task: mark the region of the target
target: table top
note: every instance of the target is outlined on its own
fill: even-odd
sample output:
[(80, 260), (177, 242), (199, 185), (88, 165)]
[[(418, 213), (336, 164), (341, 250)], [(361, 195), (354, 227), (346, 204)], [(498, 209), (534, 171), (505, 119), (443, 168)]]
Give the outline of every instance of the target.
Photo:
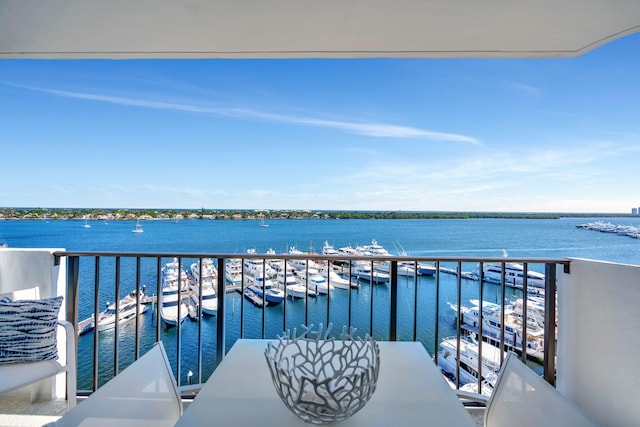
[[(380, 368), (376, 391), (364, 408), (348, 419), (340, 422), (340, 426), (418, 426), (475, 427), (474, 421), (445, 380), (422, 344), (418, 342), (378, 342), (380, 350)], [(268, 340), (238, 340), (184, 413), (176, 425), (193, 427), (202, 426), (309, 426), (290, 411), (280, 399), (274, 387), (264, 354)]]

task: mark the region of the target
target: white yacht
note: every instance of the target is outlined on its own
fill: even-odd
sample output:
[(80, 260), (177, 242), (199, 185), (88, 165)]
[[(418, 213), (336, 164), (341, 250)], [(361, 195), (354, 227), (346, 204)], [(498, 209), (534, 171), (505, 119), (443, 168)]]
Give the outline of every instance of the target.
[(242, 264), (241, 260), (236, 258), (226, 259), (225, 270), (225, 277), (226, 281), (235, 286), (242, 284)]
[(286, 275), (284, 270), (279, 270), (276, 276), (276, 281), (278, 288), (284, 290), (287, 296), (294, 300), (297, 299), (303, 299), (307, 295), (313, 297), (317, 296), (317, 292), (311, 289), (307, 289), (305, 285), (298, 283), (295, 276), (291, 270), (287, 270)]
[(342, 289), (349, 289), (352, 287), (357, 288), (360, 286), (356, 280), (352, 281), (340, 275), (332, 268), (322, 264), (318, 270), (319, 274), (324, 277), (328, 278), (328, 282), (332, 284), (335, 288)]
[(307, 268), (295, 270), (296, 277), (300, 279), (301, 282), (307, 284), (308, 288), (315, 291), (318, 294), (327, 294), (331, 291), (335, 289), (334, 285), (328, 282), (326, 278), (322, 276), (316, 268)]
[[(177, 287), (173, 286), (167, 286), (162, 288), (160, 301), (161, 315), (162, 320), (169, 326), (175, 326), (183, 321), (188, 314), (188, 307), (181, 301)], [(180, 304), (180, 313), (178, 316), (178, 307)]]
[[(272, 266), (264, 259), (252, 258), (245, 258), (243, 261), (243, 266), (245, 274), (254, 276), (256, 275), (260, 276), (264, 275), (267, 277), (273, 277), (276, 273)], [(247, 250), (247, 254), (254, 255), (256, 254), (255, 248)]]
[(370, 245), (365, 245), (356, 247), (356, 251), (357, 251), (359, 255), (364, 256), (383, 257), (388, 256), (392, 256), (383, 246), (379, 245), (375, 239), (373, 239)]
[[(318, 263), (310, 259), (291, 259), (287, 262), (297, 270), (303, 270), (307, 268), (307, 265), (311, 269), (317, 270), (320, 266)], [(294, 246), (289, 247), (289, 255), (309, 255), (299, 250)]]
[(353, 265), (351, 271), (351, 275), (361, 280), (368, 281), (378, 284), (388, 283), (390, 279), (390, 274), (380, 271), (375, 268), (372, 270), (369, 262), (359, 262), (355, 261)]
[(322, 250), (323, 255), (335, 256), (339, 255), (339, 252), (331, 245), (330, 245), (328, 241), (325, 241), (323, 248), (323, 252)]
[[(511, 287), (522, 288), (523, 286), (525, 274), (523, 265), (519, 263), (505, 262), (504, 273), (506, 285)], [(490, 283), (501, 284), (502, 276), (502, 263), (487, 263), (483, 265), (483, 276), (485, 281)], [(526, 274), (527, 280), (527, 286), (545, 289), (545, 275), (541, 273), (528, 269)], [(479, 270), (476, 270), (476, 274), (478, 274)]]
[[(218, 272), (211, 258), (204, 258), (201, 260), (202, 268), (200, 268), (200, 262), (196, 262), (191, 265), (191, 276), (193, 281), (192, 285), (193, 293), (191, 297), (196, 305), (200, 303), (200, 287), (202, 290), (202, 313), (212, 316), (217, 314), (217, 296), (216, 291)], [(202, 276), (200, 276), (200, 270), (202, 270)]]
[(182, 300), (182, 292), (188, 290), (189, 286), (189, 281), (186, 272), (178, 265), (178, 261), (174, 258), (172, 262), (166, 264), (161, 271), (162, 285), (162, 289), (160, 297), (160, 311), (161, 317), (167, 326), (174, 326), (183, 321), (188, 314), (188, 308)]
[(178, 258), (173, 258), (172, 261), (165, 264), (161, 271), (161, 282), (163, 286), (176, 285), (174, 286), (178, 287), (178, 281), (180, 281), (180, 287), (183, 292), (188, 290), (190, 284), (189, 277), (184, 268), (178, 264)]
[(78, 323), (78, 335), (81, 335), (95, 328), (99, 331), (105, 331), (114, 329), (117, 321), (120, 325), (135, 319), (137, 314), (140, 315), (147, 311), (148, 306), (143, 304), (144, 298), (144, 291), (140, 290), (139, 297), (136, 301), (136, 292), (133, 291), (125, 297), (120, 300), (117, 309), (115, 303), (107, 303), (105, 310), (99, 313), (96, 322), (93, 313), (90, 319), (86, 319)]
[(249, 285), (247, 288), (251, 290), (256, 295), (264, 300), (267, 305), (277, 305), (283, 302), (285, 298), (285, 292), (282, 290), (275, 287), (271, 279), (261, 275), (263, 274), (257, 272), (252, 274), (247, 274), (245, 277)]
[[(501, 360), (500, 349), (486, 342), (481, 343), (470, 337), (461, 337), (460, 346), (460, 368), (459, 385), (473, 384), (477, 385), (478, 377), (480, 374), (483, 385), (482, 394), (490, 394), (500, 368)], [(457, 337), (450, 337), (444, 339), (440, 344), (441, 350), (438, 356), (438, 366), (443, 372), (448, 377), (455, 383), (457, 354)], [(480, 369), (478, 368), (480, 344), (482, 349), (482, 361)], [(502, 352), (502, 361), (506, 357), (506, 353)], [(485, 386), (489, 390), (484, 390)]]
[[(501, 336), (502, 314), (502, 307), (498, 304), (482, 301), (482, 322), (483, 336), (498, 341)], [(522, 347), (522, 339), (523, 335), (521, 318), (509, 305), (505, 305), (504, 314), (504, 340), (505, 344), (518, 349)], [(461, 314), (461, 321), (463, 328), (473, 333), (478, 333), (480, 305), (479, 300), (474, 299), (470, 300), (472, 307), (461, 306), (460, 310)], [(528, 318), (527, 327), (526, 347), (531, 350), (542, 351), (543, 345), (544, 327), (531, 318)], [(449, 303), (450, 306), (457, 315), (457, 305)]]
[[(405, 276), (412, 277), (416, 275), (416, 266), (414, 262), (410, 261), (398, 261), (397, 266), (397, 272), (399, 276)], [(375, 271), (383, 273), (390, 275), (390, 262), (383, 262), (375, 266)]]

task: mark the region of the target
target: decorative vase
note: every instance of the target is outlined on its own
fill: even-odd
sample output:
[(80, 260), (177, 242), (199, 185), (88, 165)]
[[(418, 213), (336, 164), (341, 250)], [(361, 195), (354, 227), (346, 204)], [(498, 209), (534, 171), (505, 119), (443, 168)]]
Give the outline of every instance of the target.
[(376, 341), (367, 334), (364, 339), (354, 337), (355, 327), (348, 331), (345, 326), (339, 340), (329, 336), (331, 325), (324, 331), (321, 323), (315, 332), (313, 326), (307, 327), (303, 326), (304, 332), (297, 337), (295, 328), (292, 336), (290, 331), (286, 331), (279, 339), (277, 343), (268, 343), (265, 354), (275, 388), (282, 401), (293, 413), (306, 422), (317, 424), (334, 423), (348, 418), (363, 408), (375, 391), (379, 370), (379, 349)]

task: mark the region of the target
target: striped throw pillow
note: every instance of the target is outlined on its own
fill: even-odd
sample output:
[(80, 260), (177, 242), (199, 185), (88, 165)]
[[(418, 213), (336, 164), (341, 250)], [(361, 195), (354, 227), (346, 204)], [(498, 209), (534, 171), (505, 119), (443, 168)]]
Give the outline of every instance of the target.
[(0, 364), (28, 362), (57, 359), (57, 333), (56, 329), (58, 318), (58, 314), (62, 301), (62, 296), (37, 300), (19, 300), (13, 301), (9, 298), (0, 298)]

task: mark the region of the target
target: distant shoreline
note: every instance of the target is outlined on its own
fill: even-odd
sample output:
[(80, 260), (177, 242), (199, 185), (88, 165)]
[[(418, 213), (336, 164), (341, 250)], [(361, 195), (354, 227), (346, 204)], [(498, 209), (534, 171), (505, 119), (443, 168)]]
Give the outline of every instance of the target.
[(167, 220), (171, 221), (194, 220), (262, 220), (307, 219), (469, 219), (479, 218), (493, 219), (550, 219), (592, 217), (640, 217), (629, 213), (538, 213), (516, 212), (453, 212), (419, 211), (351, 211), (289, 210), (253, 210), (231, 209), (216, 210), (210, 209), (131, 209), (61, 208), (0, 208), (0, 220), (102, 220), (106, 221), (129, 220)]

